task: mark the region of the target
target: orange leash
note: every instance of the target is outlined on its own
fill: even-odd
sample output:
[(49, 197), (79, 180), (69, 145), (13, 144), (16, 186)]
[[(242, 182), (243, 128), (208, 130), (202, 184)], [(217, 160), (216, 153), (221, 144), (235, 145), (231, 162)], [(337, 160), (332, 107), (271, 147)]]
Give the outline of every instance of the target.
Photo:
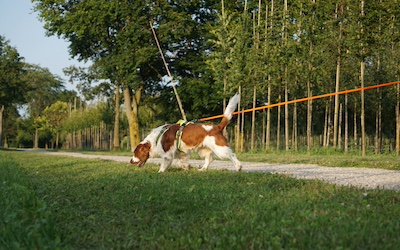
[[(332, 93), (329, 93), (321, 95), (309, 97), (283, 102), (268, 105), (241, 111), (237, 111), (232, 114), (234, 115), (240, 114), (242, 113), (246, 113), (259, 110), (281, 106), (295, 103), (304, 102), (310, 100), (320, 99), (323, 98), (338, 95), (353, 93), (358, 92), (385, 87), (388, 87), (396, 84), (400, 84), (400, 82), (389, 82), (391, 83), (387, 83), (376, 85), (370, 86), (362, 88), (358, 88), (354, 89), (341, 91)], [(204, 118), (199, 119), (200, 122), (221, 118), (225, 115), (218, 115), (216, 116), (215, 116)]]

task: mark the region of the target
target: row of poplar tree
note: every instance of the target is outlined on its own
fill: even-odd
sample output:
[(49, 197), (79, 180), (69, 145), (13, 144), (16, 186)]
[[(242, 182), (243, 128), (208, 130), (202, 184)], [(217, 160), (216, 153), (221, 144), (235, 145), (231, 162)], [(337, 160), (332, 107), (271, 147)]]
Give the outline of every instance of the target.
[[(114, 132), (118, 135), (120, 103), (128, 121), (130, 140), (134, 146), (140, 140), (139, 127), (156, 125), (177, 120), (181, 117), (171, 85), (175, 85), (188, 119), (193, 119), (221, 113), (224, 100), (240, 89), (242, 95), (241, 108), (249, 108), (267, 103), (273, 103), (398, 80), (400, 69), (400, 11), (397, 0), (377, 1), (352, 0), (334, 1), (301, 0), (291, 1), (203, 1), (102, 1), (97, 0), (71, 1), (33, 0), (34, 6), (50, 35), (56, 35), (70, 42), (70, 55), (84, 61), (89, 60), (94, 63), (87, 69), (71, 67), (65, 70), (88, 100), (95, 92), (109, 93), (115, 107)], [(248, 131), (249, 149), (262, 144), (264, 148), (296, 148), (297, 135), (303, 136), (307, 150), (320, 145), (349, 148), (350, 143), (349, 134), (364, 153), (371, 142), (377, 152), (381, 151), (386, 137), (393, 147), (399, 149), (399, 92), (397, 86), (388, 88), (344, 96), (339, 96), (297, 105), (286, 106), (244, 116), (239, 119), (237, 138), (243, 138)], [(166, 71), (150, 26), (153, 26), (174, 81), (166, 77)], [(323, 138), (321, 143), (316, 143), (315, 136)], [(118, 137), (114, 136), (116, 149), (119, 144)], [(258, 137), (263, 143), (255, 143)]]

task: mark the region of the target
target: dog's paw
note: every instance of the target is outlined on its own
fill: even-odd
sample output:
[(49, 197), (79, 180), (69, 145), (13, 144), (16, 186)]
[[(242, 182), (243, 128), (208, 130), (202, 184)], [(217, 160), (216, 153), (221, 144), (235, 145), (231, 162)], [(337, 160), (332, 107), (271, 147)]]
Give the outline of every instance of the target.
[(182, 169), (187, 170), (189, 170), (193, 167), (189, 164), (185, 165), (184, 166), (183, 164)]

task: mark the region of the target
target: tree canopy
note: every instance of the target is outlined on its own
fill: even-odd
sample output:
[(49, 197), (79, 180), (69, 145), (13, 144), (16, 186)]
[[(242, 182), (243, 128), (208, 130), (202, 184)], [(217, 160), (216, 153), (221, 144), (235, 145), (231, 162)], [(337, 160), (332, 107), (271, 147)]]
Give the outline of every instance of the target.
[(21, 57), (16, 49), (10, 45), (9, 41), (4, 37), (0, 35), (0, 106), (8, 107), (14, 104), (22, 103), (25, 99), (24, 98), (24, 81), (21, 76), (23, 75), (24, 70), (24, 66), (23, 57)]
[[(90, 60), (94, 63), (88, 71), (70, 68), (71, 77), (78, 81), (89, 99), (93, 93), (89, 83), (100, 81), (96, 91), (105, 91), (108, 98), (117, 97), (121, 90), (128, 122), (133, 141), (139, 138), (139, 125), (147, 124), (156, 116), (160, 123), (180, 119), (179, 111), (170, 82), (166, 82), (166, 72), (149, 25), (154, 27), (163, 52), (189, 119), (222, 113), (223, 100), (242, 87), (241, 107), (301, 98), (308, 96), (359, 87), (365, 82), (366, 86), (400, 79), (400, 48), (400, 12), (397, 0), (379, 1), (348, 0), (338, 1), (297, 0), (293, 1), (153, 1), (115, 1), (95, 0), (77, 1), (33, 0), (34, 8), (39, 14), (49, 35), (56, 35), (68, 41), (71, 56), (83, 60)], [(395, 130), (394, 125), (383, 128), (379, 121), (396, 124), (393, 114), (398, 98), (392, 87), (375, 94), (366, 94), (365, 106), (358, 95), (350, 95), (344, 104), (344, 97), (309, 103), (307, 107), (299, 105), (298, 107), (286, 106), (283, 115), (278, 110), (270, 110), (269, 122), (273, 124), (278, 141), (281, 127), (285, 129), (286, 149), (290, 133), (297, 134), (297, 124), (307, 124), (307, 130), (300, 125), (299, 132), (310, 131), (316, 134), (325, 134), (324, 142), (330, 143), (329, 128), (333, 123), (335, 138), (339, 132), (339, 105), (346, 105), (341, 112), (347, 114), (347, 124), (357, 141), (360, 114), (365, 112), (368, 120), (364, 129), (370, 134), (383, 129), (380, 133), (393, 134)], [(259, 119), (254, 121), (260, 128), (264, 122)], [(279, 124), (284, 115), (285, 125)], [(119, 107), (119, 100), (113, 103)], [(378, 114), (382, 107), (388, 107)]]

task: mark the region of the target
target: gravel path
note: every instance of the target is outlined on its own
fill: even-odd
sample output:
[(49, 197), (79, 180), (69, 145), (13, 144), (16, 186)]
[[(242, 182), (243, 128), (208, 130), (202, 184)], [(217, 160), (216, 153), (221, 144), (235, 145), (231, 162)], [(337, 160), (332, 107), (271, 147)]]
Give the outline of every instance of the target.
[[(369, 168), (326, 167), (310, 164), (274, 164), (255, 162), (242, 162), (244, 172), (261, 172), (281, 174), (285, 174), (293, 176), (300, 179), (318, 179), (330, 183), (346, 186), (352, 186), (369, 189), (376, 189), (376, 188), (400, 191), (400, 171)], [(95, 155), (65, 152), (56, 152), (40, 151), (43, 153), (54, 155), (69, 156), (82, 158), (101, 159), (129, 163), (130, 157), (126, 156), (117, 156)], [(234, 168), (230, 161), (224, 161), (214, 160), (208, 169), (221, 170), (225, 169), (233, 171)], [(203, 160), (189, 160), (190, 164), (195, 167), (203, 165)], [(161, 164), (161, 158), (154, 158), (147, 161), (150, 163)]]

